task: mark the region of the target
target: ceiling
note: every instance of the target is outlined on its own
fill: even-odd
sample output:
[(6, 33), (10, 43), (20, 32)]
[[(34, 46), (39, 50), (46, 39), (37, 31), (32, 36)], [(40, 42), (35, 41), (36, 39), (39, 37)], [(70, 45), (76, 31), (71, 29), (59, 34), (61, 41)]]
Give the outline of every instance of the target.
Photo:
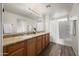
[(42, 16), (43, 15), (49, 15), (53, 18), (58, 18), (63, 16), (67, 16), (70, 12), (72, 10), (73, 4), (71, 3), (6, 3), (4, 4), (3, 5), (5, 10), (8, 11), (22, 15), (26, 17), (26, 16), (36, 19)]

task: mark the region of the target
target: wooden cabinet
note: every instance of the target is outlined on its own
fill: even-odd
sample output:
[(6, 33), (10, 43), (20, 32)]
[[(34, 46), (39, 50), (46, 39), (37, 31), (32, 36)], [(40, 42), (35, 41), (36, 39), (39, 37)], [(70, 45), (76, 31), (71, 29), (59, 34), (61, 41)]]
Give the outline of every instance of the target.
[(31, 56), (37, 55), (36, 54), (36, 38), (31, 38), (33, 39), (28, 39), (26, 42), (26, 55)]
[(26, 40), (25, 41), (17, 42), (13, 44), (8, 45), (3, 47), (4, 56), (34, 56), (39, 55), (39, 52), (40, 54), (42, 50), (48, 45), (50, 41), (49, 40), (50, 37), (48, 36), (50, 36), (48, 32), (47, 34), (40, 35)]

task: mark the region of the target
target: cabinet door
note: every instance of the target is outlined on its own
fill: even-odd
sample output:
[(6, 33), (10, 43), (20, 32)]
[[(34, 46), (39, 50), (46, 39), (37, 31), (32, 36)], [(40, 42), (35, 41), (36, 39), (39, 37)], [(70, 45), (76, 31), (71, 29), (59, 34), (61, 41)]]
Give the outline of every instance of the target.
[(45, 46), (46, 36), (44, 34), (43, 36), (43, 44), (42, 45), (44, 50)]
[(27, 49), (26, 47), (27, 51), (26, 52), (28, 56), (32, 56), (36, 55), (36, 45), (35, 47), (36, 43), (36, 38), (31, 38), (33, 39), (29, 39), (26, 41), (27, 45)]
[(50, 42), (50, 34), (46, 35), (48, 36), (48, 45)]
[(46, 34), (46, 47), (49, 43), (49, 34)]
[(37, 56), (42, 50), (42, 36), (38, 36), (36, 42), (36, 50), (37, 48), (36, 52)]

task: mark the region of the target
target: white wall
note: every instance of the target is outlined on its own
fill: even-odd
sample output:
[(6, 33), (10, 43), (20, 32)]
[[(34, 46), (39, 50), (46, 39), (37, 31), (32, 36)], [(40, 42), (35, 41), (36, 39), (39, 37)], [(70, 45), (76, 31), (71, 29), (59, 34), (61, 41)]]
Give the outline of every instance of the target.
[[(70, 17), (71, 19), (69, 20), (77, 20), (76, 23), (76, 36), (73, 36), (72, 39), (72, 48), (73, 48), (75, 53), (77, 54), (75, 55), (79, 55), (79, 46), (78, 48), (79, 45), (79, 41), (78, 43), (79, 39), (79, 17), (78, 19), (79, 15), (79, 5), (75, 4), (74, 4), (72, 9), (70, 13)], [(71, 18), (72, 17), (74, 18)], [(78, 18), (75, 18), (76, 17)]]
[(78, 57), (79, 55), (79, 17), (78, 15), (77, 25), (76, 29), (77, 27), (77, 34), (78, 46), (77, 45), (78, 49)]
[(12, 26), (13, 30), (12, 33), (16, 33), (19, 29), (17, 30), (18, 27), (17, 26), (18, 21), (16, 20), (22, 20), (25, 24), (26, 25), (34, 25), (36, 21), (36, 20), (26, 17), (21, 16), (10, 12), (5, 11), (3, 14), (3, 24), (13, 24), (13, 28)]
[(79, 15), (78, 18), (78, 23), (77, 24), (78, 28), (77, 26), (78, 30), (77, 34), (78, 42), (78, 57), (79, 55)]
[(2, 6), (0, 2), (0, 55), (2, 55), (2, 50), (3, 52), (2, 48), (3, 50), (2, 43), (2, 11), (1, 13), (2, 10)]
[(76, 25), (76, 35), (74, 36), (73, 34), (72, 39), (72, 48), (73, 48), (76, 55), (78, 55), (78, 36), (77, 38), (78, 34), (77, 35), (78, 31), (78, 24), (77, 26), (78, 22), (77, 20)]

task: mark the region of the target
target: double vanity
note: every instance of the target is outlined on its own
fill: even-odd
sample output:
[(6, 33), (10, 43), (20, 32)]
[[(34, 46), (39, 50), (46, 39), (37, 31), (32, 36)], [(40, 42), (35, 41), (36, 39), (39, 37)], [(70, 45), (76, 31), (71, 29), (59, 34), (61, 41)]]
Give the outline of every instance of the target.
[(32, 34), (26, 35), (27, 34), (16, 36), (8, 37), (4, 37), (3, 42), (3, 48), (4, 56), (36, 56), (40, 54), (48, 45), (50, 41), (49, 37), (50, 39), (50, 33), (43, 32), (41, 33)]

